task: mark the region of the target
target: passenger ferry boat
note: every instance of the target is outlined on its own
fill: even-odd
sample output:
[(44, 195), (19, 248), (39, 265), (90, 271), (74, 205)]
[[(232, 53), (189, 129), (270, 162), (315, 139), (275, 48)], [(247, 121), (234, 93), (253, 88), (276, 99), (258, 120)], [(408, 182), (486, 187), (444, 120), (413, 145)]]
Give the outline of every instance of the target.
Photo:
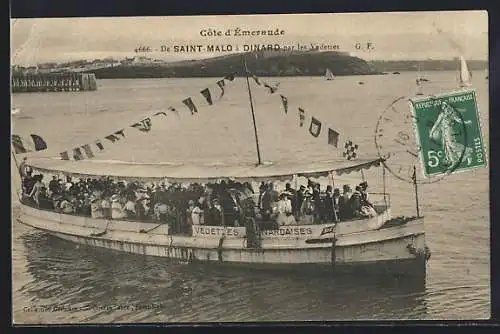
[[(85, 245), (144, 255), (164, 257), (193, 264), (245, 265), (251, 268), (287, 268), (300, 271), (310, 268), (336, 271), (367, 268), (404, 274), (425, 275), (427, 261), (431, 253), (425, 243), (424, 219), (420, 216), (391, 218), (390, 195), (386, 193), (384, 181), (384, 193), (370, 195), (375, 213), (373, 217), (354, 218), (341, 221), (337, 220), (313, 224), (299, 220), (296, 225), (278, 226), (275, 221), (263, 218), (259, 214), (245, 216), (238, 226), (220, 226), (192, 225), (188, 234), (178, 234), (162, 221), (137, 221), (95, 218), (66, 214), (22, 204), (19, 222), (63, 239)], [(181, 166), (163, 163), (150, 164), (116, 163), (107, 166), (103, 163), (94, 163), (91, 159), (78, 161), (38, 158), (29, 163), (35, 173), (40, 172), (47, 176), (64, 174), (75, 177), (94, 178), (109, 176), (116, 180), (151, 182), (189, 183), (244, 182), (292, 182), (301, 177), (310, 180), (327, 177), (334, 183), (336, 175), (358, 173), (372, 167), (383, 167), (383, 158), (371, 158), (350, 160), (340, 157), (335, 160), (300, 164), (261, 163), (257, 139), (258, 164), (230, 166), (216, 165)], [(376, 195), (381, 198), (377, 201), (373, 200)]]

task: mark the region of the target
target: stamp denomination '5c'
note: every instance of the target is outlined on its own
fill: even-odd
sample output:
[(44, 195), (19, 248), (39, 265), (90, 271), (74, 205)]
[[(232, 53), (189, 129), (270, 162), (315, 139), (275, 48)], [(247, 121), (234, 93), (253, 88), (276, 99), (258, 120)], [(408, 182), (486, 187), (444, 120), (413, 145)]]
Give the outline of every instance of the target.
[(475, 90), (466, 90), (424, 98), (410, 100), (417, 139), (419, 143), (422, 167), (425, 177), (429, 177), (486, 166), (486, 156), (479, 118)]

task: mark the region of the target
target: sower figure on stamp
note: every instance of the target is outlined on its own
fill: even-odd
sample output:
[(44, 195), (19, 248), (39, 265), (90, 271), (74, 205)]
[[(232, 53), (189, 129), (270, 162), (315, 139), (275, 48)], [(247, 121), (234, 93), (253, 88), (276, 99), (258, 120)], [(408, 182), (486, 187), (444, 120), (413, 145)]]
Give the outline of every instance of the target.
[(463, 158), (469, 166), (472, 161), (472, 149), (459, 142), (460, 138), (457, 138), (457, 134), (453, 127), (457, 124), (471, 125), (471, 120), (464, 121), (456, 115), (458, 111), (446, 102), (443, 101), (440, 106), (440, 113), (429, 133), (429, 137), (433, 140), (440, 141), (444, 152), (446, 165), (455, 166), (461, 162), (462, 155), (463, 153)]

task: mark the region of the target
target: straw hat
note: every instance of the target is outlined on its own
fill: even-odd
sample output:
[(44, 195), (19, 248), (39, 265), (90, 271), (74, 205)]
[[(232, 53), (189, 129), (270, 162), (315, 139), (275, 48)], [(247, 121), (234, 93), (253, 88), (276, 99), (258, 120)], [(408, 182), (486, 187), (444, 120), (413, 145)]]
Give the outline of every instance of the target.
[(120, 198), (118, 194), (113, 194), (115, 195), (112, 195), (110, 199), (111, 199), (112, 202), (116, 202), (119, 201)]

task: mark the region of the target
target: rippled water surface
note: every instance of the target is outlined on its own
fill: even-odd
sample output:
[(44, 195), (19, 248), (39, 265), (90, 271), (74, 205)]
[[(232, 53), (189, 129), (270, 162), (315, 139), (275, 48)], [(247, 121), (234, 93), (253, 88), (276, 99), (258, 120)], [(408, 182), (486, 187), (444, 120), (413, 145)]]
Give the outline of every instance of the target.
[[(380, 319), (483, 319), (490, 317), (490, 274), (489, 185), (487, 168), (449, 176), (438, 182), (419, 186), (421, 210), (426, 219), (426, 241), (432, 252), (425, 279), (362, 275), (339, 276), (212, 267), (196, 267), (170, 263), (166, 259), (133, 255), (78, 246), (13, 222), (13, 315), (16, 323), (57, 323), (261, 321)], [(100, 80), (97, 92), (23, 94), (13, 95), (13, 106), (22, 110), (13, 119), (13, 132), (23, 134), (37, 133), (47, 140), (49, 149), (40, 155), (57, 156), (59, 152), (103, 137), (157, 111), (172, 105), (184, 113), (154, 120), (152, 132), (145, 134), (129, 128), (126, 139), (107, 147), (106, 153), (96, 159), (139, 161), (215, 162), (238, 163), (255, 161), (255, 146), (244, 80), (238, 79), (227, 85), (224, 97), (209, 108), (198, 92), (208, 86), (216, 97), (219, 92), (215, 79), (143, 79), (137, 80)], [(268, 78), (272, 82), (280, 81), (280, 91), (289, 98), (289, 114), (284, 116), (279, 96), (270, 96), (257, 87), (253, 91), (263, 160), (292, 162), (331, 158), (332, 150), (324, 141), (311, 137), (305, 128), (299, 128), (295, 107), (299, 105), (318, 118), (346, 134), (360, 145), (360, 154), (376, 154), (373, 137), (376, 124), (381, 112), (396, 98), (414, 93), (415, 73), (404, 73), (398, 76), (341, 77), (329, 83), (320, 78)], [(387, 183), (392, 195), (393, 215), (413, 215), (415, 211), (413, 187), (389, 174)], [(438, 93), (455, 89), (455, 75), (451, 72), (429, 72), (425, 94)], [(488, 145), (488, 82), (479, 74), (474, 77), (485, 141)], [(196, 117), (190, 117), (179, 101), (191, 95), (200, 110)], [(380, 190), (381, 171), (371, 169), (364, 173), (374, 191)], [(18, 208), (14, 203), (14, 217)], [(14, 187), (19, 182), (13, 177)]]

